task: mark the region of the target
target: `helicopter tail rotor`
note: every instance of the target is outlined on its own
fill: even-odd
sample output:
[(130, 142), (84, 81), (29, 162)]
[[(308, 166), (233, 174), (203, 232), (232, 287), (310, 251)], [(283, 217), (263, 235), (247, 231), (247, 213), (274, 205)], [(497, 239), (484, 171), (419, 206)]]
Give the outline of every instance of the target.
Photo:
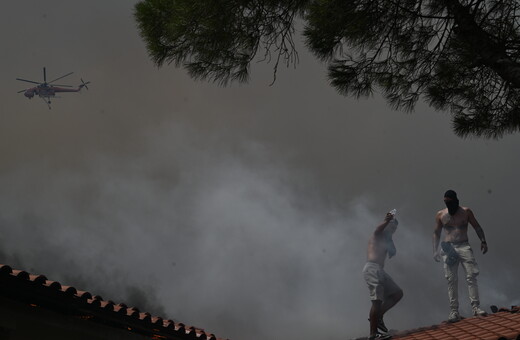
[(85, 82), (81, 77), (81, 80), (82, 84), (78, 87), (82, 88), (85, 87), (88, 91), (88, 88), (87, 84), (90, 84), (90, 81)]

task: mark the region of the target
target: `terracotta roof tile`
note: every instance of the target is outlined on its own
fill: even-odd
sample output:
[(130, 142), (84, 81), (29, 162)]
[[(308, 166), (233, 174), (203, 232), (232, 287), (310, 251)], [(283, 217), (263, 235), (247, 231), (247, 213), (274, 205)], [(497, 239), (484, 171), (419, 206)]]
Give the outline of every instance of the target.
[(17, 277), (21, 279), (29, 280), (30, 278), (30, 277), (28, 273), (22, 270), (12, 270), (12, 274)]
[(59, 282), (55, 281), (51, 281), (47, 280), (43, 285), (50, 288), (54, 290), (61, 290), (61, 284)]
[(101, 307), (101, 303), (100, 300), (94, 299), (87, 299), (86, 303), (92, 307), (99, 308)]
[(151, 317), (150, 313), (139, 313), (139, 319), (145, 322), (147, 322), (151, 323)]
[(116, 304), (118, 305), (114, 305), (114, 312), (122, 314), (126, 314), (126, 312), (127, 306), (124, 304)]
[(171, 320), (163, 320), (163, 327), (174, 331), (175, 329), (175, 323)]
[(92, 298), (91, 294), (89, 292), (85, 291), (77, 291), (76, 294), (76, 296), (80, 298), (85, 300), (90, 299)]
[(100, 301), (100, 307), (106, 310), (113, 311), (114, 311), (114, 303), (111, 301)]
[(165, 320), (159, 316), (154, 316), (147, 312), (142, 312), (136, 307), (129, 307), (123, 303), (117, 304), (110, 300), (104, 300), (100, 295), (93, 295), (89, 292), (76, 289), (75, 287), (63, 285), (56, 281), (48, 280), (46, 276), (30, 274), (22, 270), (14, 270), (8, 265), (0, 264), (0, 294), (7, 298), (34, 305), (81, 317), (86, 322), (93, 322), (105, 320), (109, 320), (112, 326), (149, 336), (151, 339), (164, 340), (223, 340), (212, 334), (208, 334), (202, 329), (191, 326), (187, 327), (182, 323), (177, 323), (171, 320)]
[(12, 268), (10, 266), (6, 265), (0, 264), (0, 274), (11, 274), (12, 272)]
[(47, 278), (43, 275), (34, 275), (30, 274), (29, 276), (29, 280), (34, 282), (36, 284), (43, 285), (47, 280)]
[(77, 293), (77, 289), (71, 286), (63, 286), (62, 284), (61, 289), (62, 291), (70, 295), (76, 295)]
[(137, 308), (131, 307), (133, 308), (127, 308), (126, 311), (127, 316), (138, 318), (139, 316), (139, 310)]
[(152, 318), (151, 316), (151, 322), (154, 326), (155, 325), (159, 326), (164, 327), (163, 324), (163, 319), (161, 317), (157, 317), (153, 316)]
[(427, 340), (431, 339), (440, 340), (520, 340), (520, 308), (514, 305), (511, 309), (503, 308), (492, 308), (492, 310), (496, 310), (497, 312), (484, 317), (477, 317), (467, 318), (455, 323), (451, 323), (445, 322), (439, 325), (401, 332), (394, 335), (393, 339), (406, 340)]

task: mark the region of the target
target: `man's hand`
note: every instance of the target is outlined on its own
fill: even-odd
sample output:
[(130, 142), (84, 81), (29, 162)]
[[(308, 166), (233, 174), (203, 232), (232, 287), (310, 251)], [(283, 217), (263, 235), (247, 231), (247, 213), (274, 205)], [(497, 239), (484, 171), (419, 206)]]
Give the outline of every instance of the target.
[(439, 252), (437, 250), (434, 254), (433, 258), (436, 262), (440, 262), (441, 260), (441, 256)]
[(486, 242), (484, 241), (482, 242), (481, 243), (481, 249), (484, 255), (485, 254), (486, 254), (488, 250), (488, 247)]

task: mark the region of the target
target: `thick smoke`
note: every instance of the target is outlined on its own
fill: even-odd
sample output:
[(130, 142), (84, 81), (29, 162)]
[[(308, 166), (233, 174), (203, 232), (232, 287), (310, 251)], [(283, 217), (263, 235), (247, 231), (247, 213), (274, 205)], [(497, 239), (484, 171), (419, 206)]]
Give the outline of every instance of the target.
[[(186, 127), (169, 125), (149, 131), (147, 145), (131, 156), (92, 155), (81, 171), (61, 171), (51, 164), (29, 162), (2, 177), (2, 261), (113, 300), (133, 304), (142, 310), (204, 328), (223, 337), (254, 340), (267, 338), (310, 339), (318, 337), (336, 339), (365, 334), (369, 304), (366, 288), (360, 273), (365, 261), (367, 239), (386, 211), (372, 211), (370, 196), (351, 201), (341, 209), (320, 199), (315, 190), (317, 183), (305, 173), (290, 169), (259, 142), (238, 146), (232, 154), (227, 144)], [(430, 237), (429, 226), (420, 227), (403, 216), (395, 238), (399, 256), (388, 262), (387, 269), (406, 292), (404, 302), (388, 315), (388, 322), (398, 328), (432, 324), (443, 320), (446, 305), (431, 302), (445, 299), (445, 284), (440, 266), (431, 262)], [(493, 300), (506, 303), (511, 297), (505, 292), (492, 296)], [(416, 313), (417, 309), (425, 309), (427, 313)]]
[[(347, 320), (358, 314), (357, 307), (364, 304), (364, 287), (359, 275), (364, 259), (365, 240), (375, 219), (362, 202), (353, 202), (348, 211), (339, 212), (320, 203), (313, 195), (313, 183), (303, 174), (288, 171), (279, 160), (272, 159), (261, 145), (244, 145), (239, 155), (228, 154), (209, 138), (196, 137), (185, 128), (170, 128), (152, 132), (148, 147), (140, 155), (117, 159), (94, 155), (81, 172), (62, 172), (50, 165), (30, 162), (2, 177), (2, 237), (3, 261), (94, 293), (117, 302), (135, 303), (139, 309), (160, 313), (183, 322), (202, 326), (219, 335), (235, 338), (258, 339), (278, 334), (285, 337), (318, 335), (325, 332), (334, 338), (336, 333), (351, 332)], [(41, 176), (46, 177), (45, 186), (41, 185)]]

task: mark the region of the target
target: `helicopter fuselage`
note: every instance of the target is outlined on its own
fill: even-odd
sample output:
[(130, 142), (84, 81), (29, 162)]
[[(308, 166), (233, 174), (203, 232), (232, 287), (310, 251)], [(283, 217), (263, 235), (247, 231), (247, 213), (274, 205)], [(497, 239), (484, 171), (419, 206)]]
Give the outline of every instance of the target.
[(29, 99), (37, 95), (43, 98), (47, 98), (54, 97), (57, 92), (78, 92), (81, 90), (81, 86), (75, 89), (71, 89), (52, 86), (38, 86), (36, 87), (30, 88), (25, 91), (24, 94)]

